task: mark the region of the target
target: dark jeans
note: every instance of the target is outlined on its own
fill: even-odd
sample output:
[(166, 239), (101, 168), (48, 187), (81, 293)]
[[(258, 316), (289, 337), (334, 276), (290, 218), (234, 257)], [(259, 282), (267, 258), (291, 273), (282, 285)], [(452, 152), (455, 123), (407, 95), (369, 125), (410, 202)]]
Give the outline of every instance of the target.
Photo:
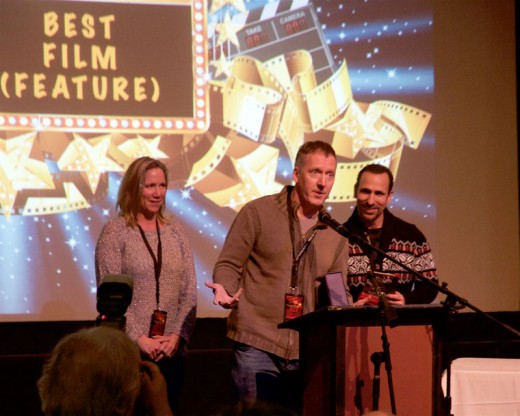
[(244, 402), (253, 402), (257, 401), (278, 404), (297, 413), (301, 413), (302, 405), (303, 379), (300, 373), (298, 360), (287, 360), (277, 356), (240, 343), (235, 343), (234, 350), (234, 358), (232, 370), (232, 375), (238, 400)]

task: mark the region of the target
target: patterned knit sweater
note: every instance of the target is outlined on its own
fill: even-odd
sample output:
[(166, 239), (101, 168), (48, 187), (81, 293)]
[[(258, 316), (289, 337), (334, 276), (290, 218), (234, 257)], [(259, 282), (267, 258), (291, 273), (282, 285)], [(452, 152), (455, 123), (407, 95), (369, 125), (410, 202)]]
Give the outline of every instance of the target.
[[(381, 236), (379, 249), (392, 258), (397, 260), (420, 274), (436, 283), (438, 282), (436, 268), (430, 247), (421, 231), (414, 225), (406, 222), (395, 216), (385, 209), (384, 214), (384, 221)], [(431, 303), (437, 295), (437, 289), (433, 286), (416, 278), (413, 274), (405, 270), (400, 266), (378, 253), (373, 270), (389, 274), (381, 277), (383, 283), (392, 285), (399, 292), (404, 295), (406, 304), (420, 304)], [(351, 238), (349, 242), (348, 283), (353, 299), (357, 300), (367, 281), (367, 274), (370, 262), (365, 248)], [(344, 225), (353, 234), (363, 237), (367, 231), (360, 219), (356, 208), (352, 215)]]

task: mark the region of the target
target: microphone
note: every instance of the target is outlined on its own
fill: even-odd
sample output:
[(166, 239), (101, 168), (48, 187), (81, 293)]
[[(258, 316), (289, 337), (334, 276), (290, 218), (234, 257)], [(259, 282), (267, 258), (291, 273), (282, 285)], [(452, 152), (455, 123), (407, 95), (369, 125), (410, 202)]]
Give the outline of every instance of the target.
[(346, 237), (348, 237), (350, 233), (345, 227), (333, 218), (331, 216), (326, 210), (322, 207), (319, 212), (318, 217), (321, 222), (334, 230), (340, 234)]

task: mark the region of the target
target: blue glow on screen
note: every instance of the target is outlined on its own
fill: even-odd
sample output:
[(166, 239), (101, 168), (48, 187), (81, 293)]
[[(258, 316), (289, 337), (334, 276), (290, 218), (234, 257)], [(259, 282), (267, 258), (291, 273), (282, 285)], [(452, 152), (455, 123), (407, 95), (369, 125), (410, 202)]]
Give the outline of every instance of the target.
[[(25, 217), (20, 215), (0, 216), (0, 315), (0, 319), (15, 320), (24, 315), (34, 319), (45, 319), (59, 309), (61, 319), (83, 319), (95, 316), (95, 290), (94, 249), (101, 229), (108, 219), (116, 215), (115, 206), (121, 173), (110, 173), (103, 176), (108, 182), (106, 193), (92, 193), (91, 207), (68, 213)], [(346, 59), (354, 97), (357, 101), (367, 103), (379, 100), (401, 100), (407, 104), (431, 113), (433, 109), (434, 70), (433, 65), (433, 26), (431, 5), (429, 1), (367, 0), (334, 1), (312, 1), (325, 40), (324, 45), (337, 67)], [(203, 286), (203, 282), (211, 279), (212, 269), (235, 215), (232, 208), (219, 206), (193, 187), (180, 186), (167, 192), (167, 209), (179, 218), (190, 235), (193, 247), (201, 298), (198, 303), (209, 310), (218, 310), (211, 303), (211, 291)], [(401, 164), (403, 168), (397, 180), (397, 190), (393, 204), (398, 215), (411, 218), (410, 222), (433, 222), (435, 218), (435, 203), (433, 189), (433, 173), (422, 181), (420, 187), (414, 188), (414, 163), (421, 163), (426, 169), (431, 165), (435, 148), (434, 131), (429, 126), (417, 150), (406, 149)], [(292, 182), (293, 161), (281, 151), (276, 168), (276, 182), (282, 185)], [(245, 1), (245, 7), (250, 10), (268, 7), (272, 11), (285, 2)], [(332, 214), (346, 216), (352, 209), (354, 203), (330, 204)], [(219, 13), (209, 17), (208, 22), (220, 20), (227, 10), (232, 16), (239, 12), (225, 2)], [(50, 154), (45, 160), (50, 173), (60, 172), (56, 162)], [(183, 137), (167, 139), (183, 141)]]

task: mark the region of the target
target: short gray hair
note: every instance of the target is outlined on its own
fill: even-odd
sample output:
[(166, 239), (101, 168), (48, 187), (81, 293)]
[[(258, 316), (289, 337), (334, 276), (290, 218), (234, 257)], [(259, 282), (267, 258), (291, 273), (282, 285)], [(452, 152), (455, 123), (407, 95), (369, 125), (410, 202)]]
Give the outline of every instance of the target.
[(42, 410), (45, 415), (107, 416), (112, 415), (124, 415), (130, 413), (141, 389), (140, 358), (138, 347), (123, 331), (101, 326), (82, 330), (66, 336), (56, 345), (49, 360), (45, 363), (42, 375), (37, 384), (42, 404)]

